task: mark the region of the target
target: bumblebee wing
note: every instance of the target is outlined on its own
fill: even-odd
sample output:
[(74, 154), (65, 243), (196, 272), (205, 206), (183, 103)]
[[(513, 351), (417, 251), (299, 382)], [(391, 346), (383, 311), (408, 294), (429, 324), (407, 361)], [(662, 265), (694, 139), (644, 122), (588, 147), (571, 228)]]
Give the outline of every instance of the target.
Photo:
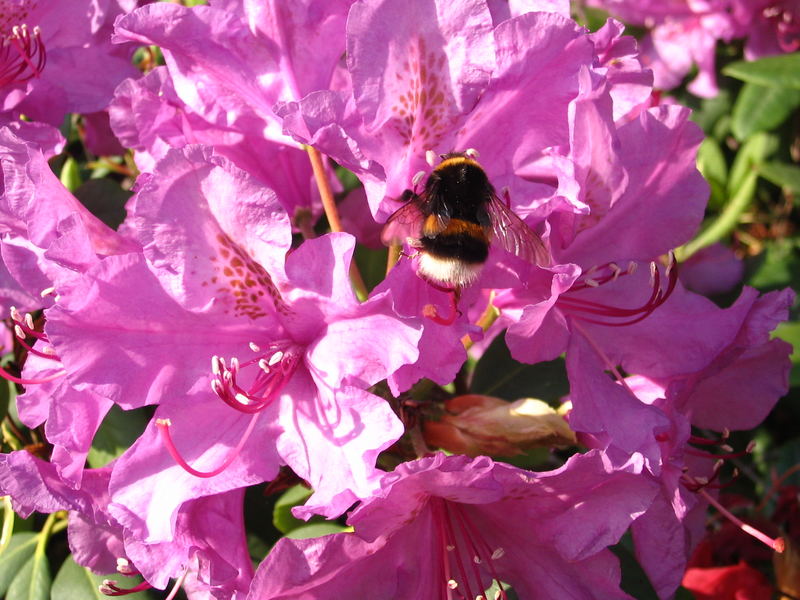
[(494, 240), (506, 250), (531, 263), (542, 266), (550, 265), (550, 255), (542, 239), (499, 198), (493, 194), (487, 205), (487, 209), (491, 222)]
[(389, 218), (383, 228), (381, 235), (381, 239), (384, 244), (388, 246), (398, 244), (403, 244), (408, 238), (417, 239), (422, 238), (422, 231), (425, 217), (422, 211), (420, 198), (416, 195), (406, 204), (394, 212)]

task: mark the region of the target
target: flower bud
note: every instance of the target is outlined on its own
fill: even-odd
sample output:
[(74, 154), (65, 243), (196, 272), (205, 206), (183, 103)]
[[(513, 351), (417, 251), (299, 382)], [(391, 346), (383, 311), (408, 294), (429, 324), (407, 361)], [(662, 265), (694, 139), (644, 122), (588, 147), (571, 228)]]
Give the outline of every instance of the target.
[(439, 447), (451, 452), (475, 456), (479, 455), (512, 456), (536, 447), (568, 446), (576, 443), (575, 435), (569, 428), (564, 418), (546, 403), (538, 399), (526, 398), (510, 402), (498, 398), (480, 395), (464, 395), (452, 398), (445, 403), (446, 412), (440, 420), (426, 422), (424, 429), (425, 440), (431, 447)]

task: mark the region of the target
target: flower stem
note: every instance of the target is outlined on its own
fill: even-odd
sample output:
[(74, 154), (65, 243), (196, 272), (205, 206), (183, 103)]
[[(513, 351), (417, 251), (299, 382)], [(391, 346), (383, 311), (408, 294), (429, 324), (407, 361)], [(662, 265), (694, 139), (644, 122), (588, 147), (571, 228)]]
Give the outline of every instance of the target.
[[(319, 151), (311, 146), (305, 146), (319, 191), (324, 211), (328, 220), (331, 231), (336, 232), (344, 231), (329, 181), (325, 172), (322, 157)], [(369, 293), (354, 259), (350, 265), (350, 278), (356, 294), (361, 301), (367, 300)]]

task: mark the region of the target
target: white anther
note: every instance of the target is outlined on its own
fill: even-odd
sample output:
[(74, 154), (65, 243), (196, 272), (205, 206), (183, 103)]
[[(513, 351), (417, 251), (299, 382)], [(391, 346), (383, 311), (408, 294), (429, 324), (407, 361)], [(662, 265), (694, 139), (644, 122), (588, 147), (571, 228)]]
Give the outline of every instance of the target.
[(18, 310), (15, 306), (11, 306), (10, 309), (10, 315), (13, 321), (21, 321), (21, 316)]
[(674, 253), (671, 250), (669, 253), (669, 257), (667, 265), (665, 271), (666, 275), (669, 276), (671, 271), (674, 267), (676, 265), (676, 261)]
[(232, 357), (230, 361), (231, 365), (230, 366), (230, 370), (234, 373), (238, 373), (239, 367), (239, 362), (237, 357)]
[(724, 464), (724, 460), (720, 459), (718, 459), (715, 463), (712, 469), (715, 473), (721, 469)]
[(447, 545), (446, 548), (447, 551), (452, 552), (455, 548), (455, 546), (453, 545)]
[(261, 348), (258, 345), (253, 342), (249, 342), (249, 348), (254, 352), (260, 352)]
[(137, 573), (136, 569), (132, 567), (132, 566), (129, 560), (123, 557), (118, 557), (116, 562), (117, 566), (117, 571), (122, 574), (127, 575), (133, 575)]
[(449, 589), (453, 590), (457, 589), (458, 585), (458, 584), (455, 580), (451, 579), (449, 581), (448, 579), (447, 585)]
[(21, 30), (19, 26), (16, 25), (12, 27), (12, 35), (18, 37), (19, 37), (20, 33), (20, 29)]
[(729, 445), (728, 444), (724, 444), (720, 446), (720, 449), (725, 452), (733, 452), (733, 448)]
[(270, 374), (270, 369), (266, 360), (262, 358), (258, 361), (258, 365), (266, 374)]
[(41, 33), (41, 28), (37, 25), (38, 26), (34, 26), (33, 31), (34, 35), (40, 35)]
[(612, 278), (615, 282), (618, 277), (621, 274), (622, 270), (617, 264), (612, 262), (613, 263), (609, 263), (609, 267), (612, 272)]
[(283, 352), (279, 350), (274, 354), (272, 356), (269, 360), (268, 364), (269, 366), (273, 366), (282, 360), (284, 354)]
[(49, 356), (56, 356), (56, 352), (54, 348), (51, 346), (45, 346), (41, 348), (41, 352)]
[(212, 380), (211, 381), (211, 388), (214, 393), (218, 396), (222, 396), (222, 389), (221, 384), (218, 379), (214, 379)]
[(212, 372), (216, 377), (221, 373), (222, 367), (220, 358), (215, 354), (211, 359), (211, 366)]
[(171, 427), (171, 420), (168, 418), (158, 418), (160, 419), (156, 419), (156, 425), (158, 425), (166, 427)]
[(485, 597), (481, 594), (480, 594), (475, 597), (475, 600), (485, 600)]
[(491, 556), (492, 560), (497, 560), (501, 558), (505, 555), (505, 551), (502, 547), (498, 547), (492, 554)]
[(697, 484), (701, 485), (705, 485), (708, 484), (709, 480), (707, 477), (695, 477), (694, 480)]
[(721, 433), (722, 439), (727, 439), (730, 435), (730, 431), (727, 427), (723, 429)]
[(655, 262), (651, 262), (650, 265), (650, 285), (653, 286), (655, 282), (655, 278), (657, 271), (657, 266)]
[(430, 165), (428, 166), (434, 167), (436, 163), (436, 153), (432, 150), (427, 150), (425, 155), (426, 157), (426, 162)]
[(589, 278), (588, 278), (584, 280), (584, 283), (590, 287), (596, 288), (600, 285), (596, 280)]
[(477, 159), (479, 157), (479, 153), (476, 149), (472, 148), (469, 148), (465, 150), (464, 154), (468, 157), (473, 159)]
[(249, 405), (251, 402), (249, 398), (243, 394), (242, 393), (238, 393), (235, 395), (235, 399), (239, 402), (244, 405)]
[(45, 297), (54, 294), (56, 288), (52, 287), (47, 287), (49, 288), (46, 288), (40, 292), (40, 297), (44, 298)]
[(34, 325), (32, 316), (30, 313), (26, 313), (25, 316), (24, 321), (27, 326), (31, 329), (34, 329)]
[(476, 556), (473, 557), (473, 562), (477, 565), (483, 564), (482, 563), (482, 561), (480, 557), (476, 555)]
[(425, 171), (418, 171), (412, 178), (412, 187), (416, 187), (422, 180), (425, 177), (426, 173)]
[(630, 261), (627, 268), (627, 273), (630, 275), (634, 274), (638, 267), (637, 263), (633, 261)]
[(15, 336), (20, 339), (24, 340), (26, 337), (25, 333), (19, 325), (15, 324), (14, 328)]
[(755, 449), (756, 445), (756, 441), (755, 440), (751, 440), (748, 444), (745, 450), (746, 453), (752, 453)]

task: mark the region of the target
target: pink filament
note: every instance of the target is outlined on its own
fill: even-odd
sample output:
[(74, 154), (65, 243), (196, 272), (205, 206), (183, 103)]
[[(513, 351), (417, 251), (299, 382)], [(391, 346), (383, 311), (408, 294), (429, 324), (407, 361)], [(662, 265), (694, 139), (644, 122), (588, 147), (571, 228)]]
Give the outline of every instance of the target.
[(255, 426), (257, 420), (260, 413), (256, 413), (251, 418), (249, 423), (238, 444), (229, 454), (218, 467), (210, 471), (200, 471), (190, 466), (187, 461), (183, 458), (172, 440), (169, 430), (171, 425), (170, 421), (160, 419), (155, 422), (161, 434), (163, 440), (168, 451), (177, 464), (189, 473), (197, 477), (204, 478), (211, 478), (221, 473), (230, 466), (240, 453), (251, 434)]
[(701, 489), (697, 492), (702, 496), (724, 516), (736, 525), (746, 533), (765, 544), (775, 551), (781, 554), (785, 549), (785, 543), (783, 539), (779, 537), (774, 539), (768, 536), (764, 533), (745, 523), (736, 517), (714, 498), (704, 489)]

